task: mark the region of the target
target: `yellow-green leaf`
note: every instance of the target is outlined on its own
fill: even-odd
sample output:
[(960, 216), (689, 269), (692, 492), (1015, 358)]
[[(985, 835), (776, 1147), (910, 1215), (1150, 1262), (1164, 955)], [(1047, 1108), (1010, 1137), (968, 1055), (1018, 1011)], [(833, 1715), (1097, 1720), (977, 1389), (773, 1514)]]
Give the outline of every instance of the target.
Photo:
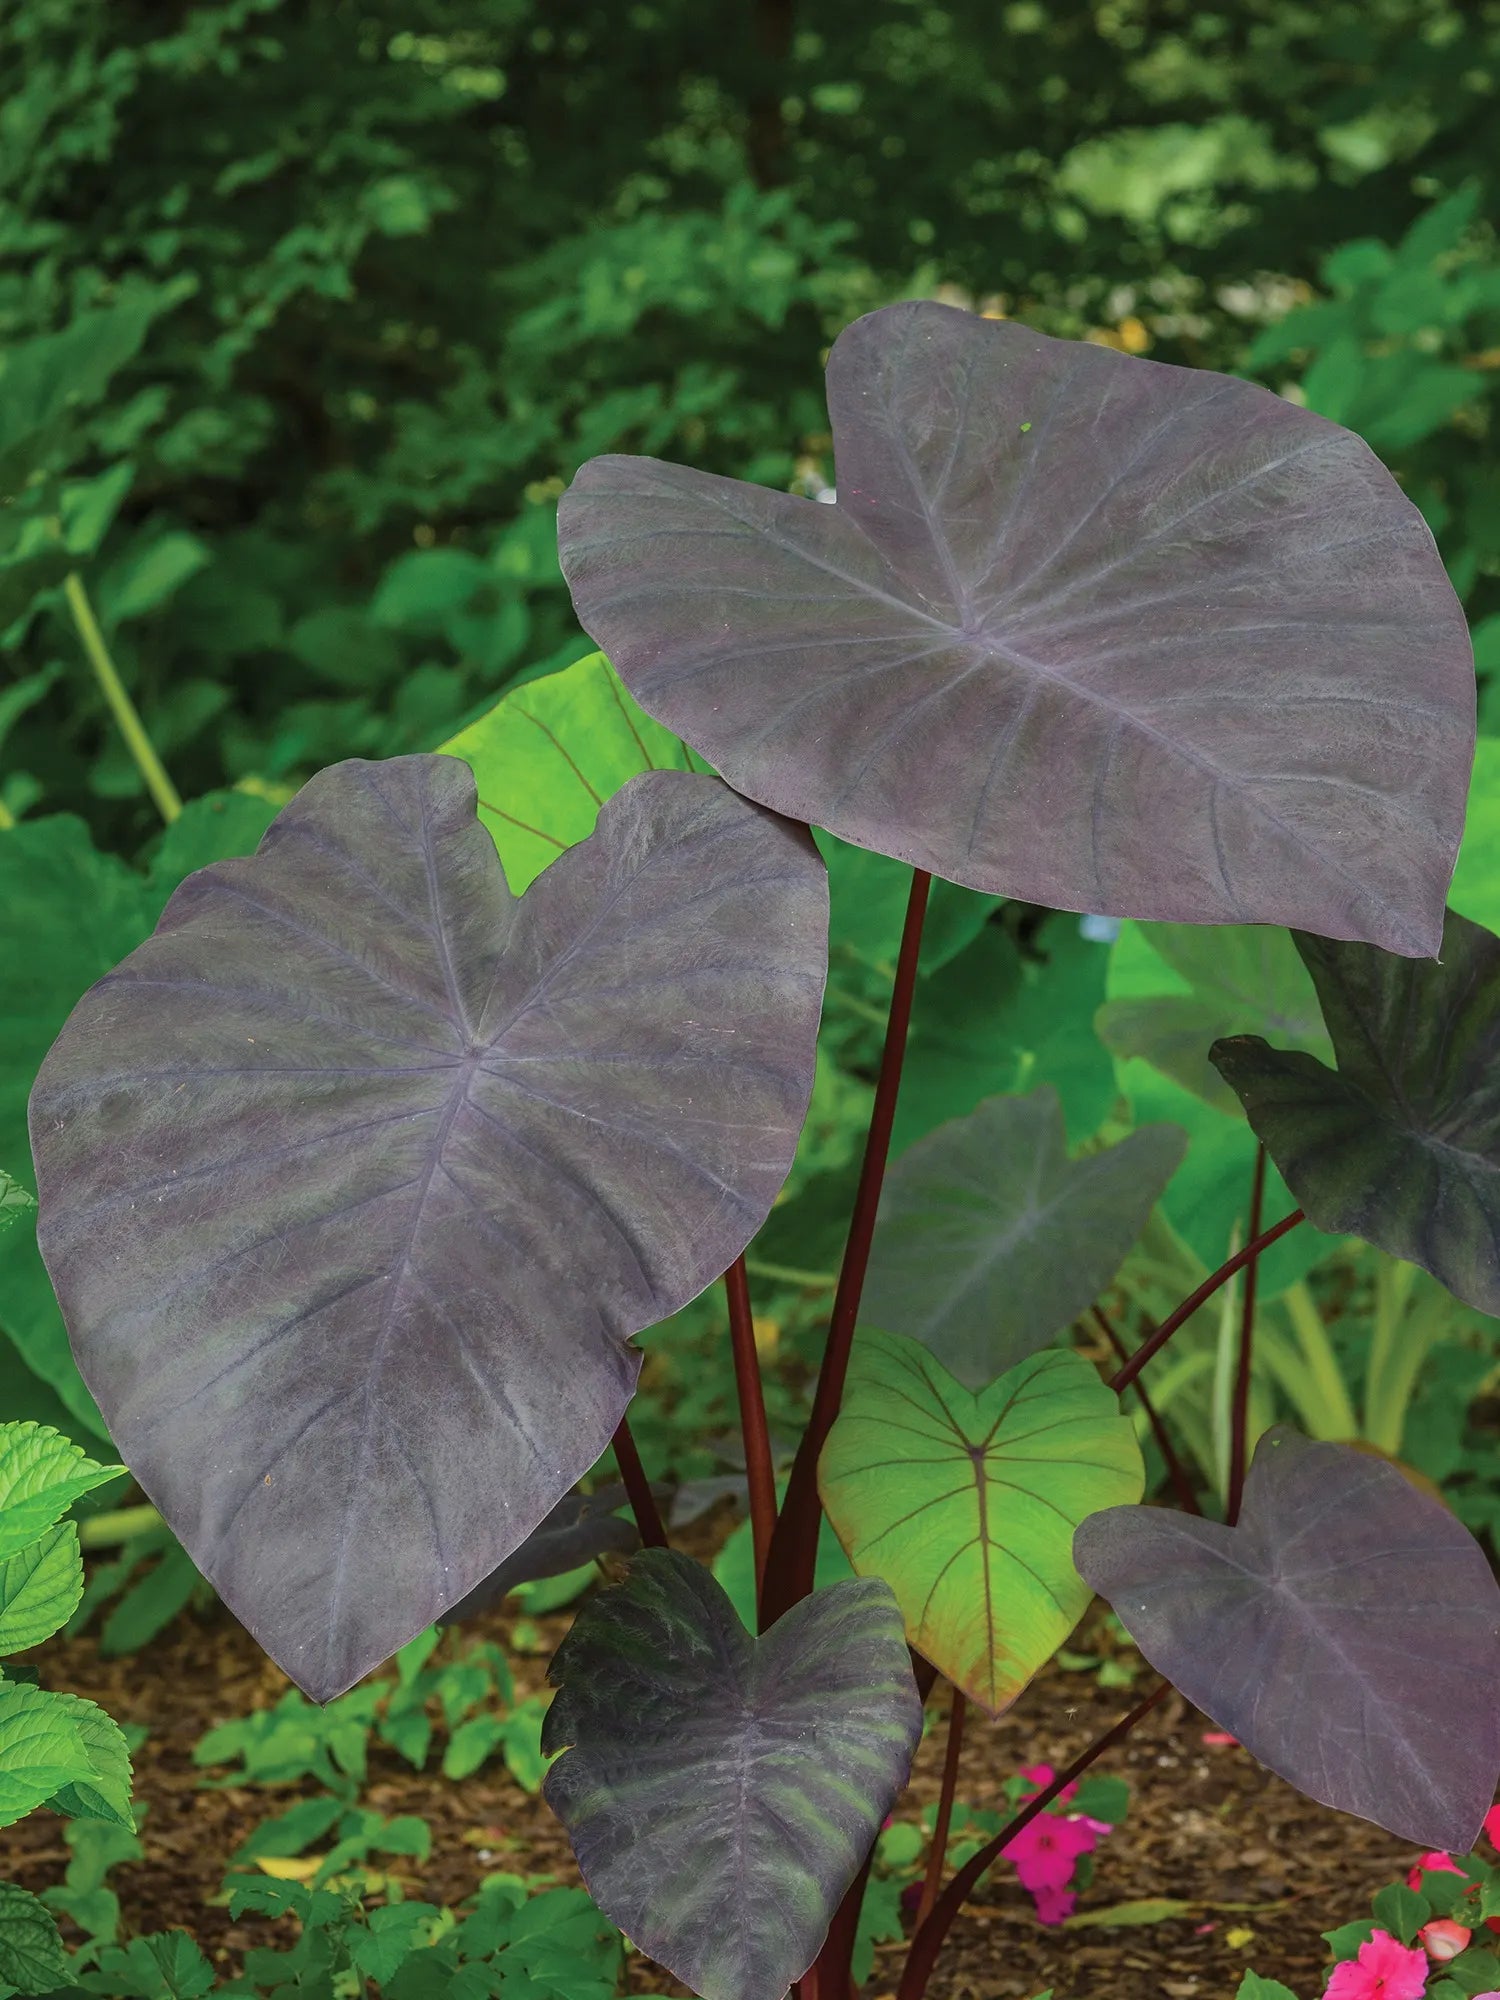
[(1145, 1476), (1133, 1429), (1094, 1370), (1075, 1353), (1053, 1349), (1031, 1357), (976, 1395), (954, 1380), (919, 1343), (904, 1337), (862, 1328), (856, 1340), (843, 1406), (819, 1461), (820, 1490), (826, 1510), (857, 1574), (885, 1578), (897, 1597), (911, 1644), (972, 1699), (993, 1713), (1006, 1708), (1074, 1627), (1093, 1594), (1074, 1568), (1070, 1546), (1078, 1522), (1100, 1509), (1139, 1500)]
[(625, 690), (605, 656), (597, 651), (561, 671), (524, 684), (501, 699), (494, 709), (441, 746), (443, 751), (468, 763), (478, 782), (480, 818), (494, 837), (512, 894), (519, 894), (560, 853), (590, 835), (601, 805), (634, 776), (655, 769), (691, 769), (688, 752), (679, 738), (649, 718)]

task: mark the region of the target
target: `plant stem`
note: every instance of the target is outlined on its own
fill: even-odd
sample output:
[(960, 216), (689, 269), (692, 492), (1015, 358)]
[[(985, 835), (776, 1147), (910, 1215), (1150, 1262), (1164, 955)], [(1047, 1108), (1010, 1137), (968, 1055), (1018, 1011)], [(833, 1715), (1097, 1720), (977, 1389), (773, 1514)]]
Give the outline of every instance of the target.
[(0, 799), (0, 831), (7, 831), (13, 829), (16, 824), (15, 818), (3, 801)]
[(932, 1911), (940, 1889), (948, 1842), (962, 1743), (966, 1704), (964, 1694), (955, 1687), (951, 1698), (943, 1774), (933, 1833), (914, 1930), (919, 1932)]
[(85, 1550), (118, 1546), (145, 1532), (162, 1525), (162, 1517), (156, 1508), (148, 1503), (106, 1512), (78, 1521), (77, 1526), (79, 1544)]
[(1204, 1303), (1242, 1268), (1305, 1219), (1300, 1207), (1262, 1233), (1227, 1261), (1175, 1310), (1135, 1352), (1110, 1381), (1109, 1385), (1117, 1394), (1133, 1383), (1145, 1365)]
[(777, 1513), (774, 1464), (767, 1423), (745, 1261), (742, 1254), (724, 1274), (746, 1465), (757, 1594), (763, 1585), (766, 1561)]
[(888, 1153), (915, 990), (922, 929), (931, 883), (929, 873), (914, 869), (908, 901), (879, 1074), (856, 1198), (811, 1414), (795, 1458), (767, 1564), (762, 1606), (762, 1625), (768, 1627), (812, 1589), (820, 1514), (816, 1475), (818, 1459), (841, 1402)]
[(626, 1417), (622, 1417), (611, 1442), (644, 1547), (669, 1547), (667, 1536), (650, 1483), (647, 1479)]
[[(1251, 1389), (1256, 1288), (1257, 1257), (1252, 1255), (1246, 1264), (1238, 1360), (1230, 1428), (1230, 1462), (1225, 1521), (1231, 1526), (1237, 1521), (1243, 1497), (1248, 1451), (1249, 1407)], [(1264, 1142), (1257, 1145), (1252, 1182), (1248, 1230), (1252, 1247), (1260, 1236), (1267, 1158)]]
[[(1133, 1386), (1165, 1463), (1171, 1485), (1180, 1504), (1188, 1513), (1199, 1514), (1201, 1510), (1190, 1479), (1176, 1452), (1165, 1424), (1141, 1382), (1137, 1380)], [(1122, 1363), (1127, 1362), (1130, 1357), (1123, 1341), (1102, 1310), (1097, 1305), (1092, 1308), (1092, 1315)]]
[(818, 1956), (797, 1986), (798, 2000), (854, 2000), (855, 1990), (852, 1975), (852, 1958), (857, 1937), (858, 1921), (875, 1852), (873, 1843), (863, 1864), (836, 1911)]
[(182, 802), (161, 763), (111, 657), (80, 576), (72, 571), (64, 581), (64, 592), (90, 666), (129, 751), (164, 822), (169, 825), (181, 814)]
[(981, 1876), (999, 1858), (1004, 1848), (1103, 1753), (1124, 1737), (1170, 1692), (1170, 1683), (1163, 1680), (1151, 1694), (1085, 1750), (1070, 1766), (1027, 1802), (1011, 1822), (972, 1856), (947, 1885), (927, 1920), (913, 1938), (897, 1994), (897, 2000), (920, 2000), (949, 1928)]

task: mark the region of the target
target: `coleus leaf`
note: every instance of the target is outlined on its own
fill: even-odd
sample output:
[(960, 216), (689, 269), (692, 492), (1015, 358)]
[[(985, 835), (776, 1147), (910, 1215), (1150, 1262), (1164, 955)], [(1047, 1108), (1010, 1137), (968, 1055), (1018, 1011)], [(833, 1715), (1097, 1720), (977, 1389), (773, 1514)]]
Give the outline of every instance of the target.
[(1072, 1630), (1091, 1599), (1072, 1557), (1072, 1531), (1090, 1512), (1140, 1498), (1145, 1474), (1134, 1430), (1093, 1368), (1077, 1354), (1058, 1350), (1028, 1358), (976, 1396), (956, 1381), (915, 1341), (861, 1326), (854, 1345), (845, 1397), (819, 1461), (819, 1488), (827, 1514), (858, 1575), (883, 1577), (896, 1594), (911, 1645), (983, 1708), (995, 1713), (1008, 1706)]
[(884, 1583), (840, 1582), (803, 1600), (757, 1640), (748, 1633), (710, 1573), (680, 1553), (650, 1549), (636, 1559), (625, 1584), (601, 1593), (580, 1613), (554, 1659), (549, 1676), (560, 1689), (543, 1723), (543, 1752), (564, 1751), (547, 1775), (544, 1795), (569, 1831), (582, 1874), (600, 1907), (642, 1949), (707, 2000), (778, 2000), (814, 1959), (832, 1917), (904, 1783), (921, 1730), (921, 1708), (896, 1607)]
[(229, 1605), (301, 1687), (321, 1700), (340, 1692), (462, 1597), (512, 1552), (600, 1454), (624, 1411), (640, 1366), (628, 1337), (683, 1305), (735, 1257), (764, 1218), (789, 1166), (811, 1085), (827, 926), (825, 874), (806, 834), (746, 803), (713, 778), (658, 773), (635, 780), (603, 808), (596, 831), (516, 900), (476, 814), (473, 776), (453, 758), (420, 756), (325, 770), (279, 815), (255, 857), (203, 870), (175, 893), (155, 934), (84, 998), (43, 1066), (31, 1103), (46, 1255), (82, 1369), (132, 1470)]
[(1425, 523), (1361, 439), (1248, 383), (1144, 361), (924, 301), (870, 313), (839, 335), (827, 367), (839, 502), (830, 506), (649, 459), (606, 456), (585, 464), (559, 506), (559, 553), (579, 616), (639, 701), (748, 796), (968, 886), (1057, 908), (1194, 923), (1277, 922), (1368, 941), (1410, 956), (1433, 952), (1459, 835), (1474, 739), (1474, 678), (1466, 625)]
[(1481, 1548), (1450, 1512), (1416, 1492), (1395, 1468), (1339, 1445), (1312, 1443), (1278, 1425), (1256, 1447), (1236, 1528), (1144, 1506), (1109, 1509), (1083, 1522), (1073, 1542), (1078, 1568), (1109, 1602), (1149, 1662), (1263, 1764), (1318, 1802), (1360, 1816), (1426, 1848), (1464, 1854), (1473, 1846), (1500, 1779), (1500, 1708), (1493, 1697), (1500, 1666), (1500, 1592)]
[(1500, 1310), (1500, 939), (1449, 911), (1439, 962), (1403, 962), (1378, 951), (1299, 934), (1296, 942), (1315, 982), (1339, 1066), (1335, 1073), (1305, 1053), (1273, 1049), (1257, 1037), (1232, 1037), (1214, 1044), (1210, 1054), (1309, 1220), (1322, 1231), (1358, 1235), (1397, 1258), (1420, 1264), (1460, 1299), (1488, 1314)]
[(945, 1124), (909, 1148), (887, 1173), (863, 1296), (863, 1313), (873, 1325), (920, 1341), (952, 1376), (971, 1390), (981, 1388), (1042, 1347), (1077, 1317), (1113, 1278), (1183, 1157), (1186, 1135), (1170, 1124), (1144, 1127), (1113, 1146), (1070, 1162), (1058, 1093), (1045, 1086), (1025, 1096), (992, 1096), (967, 1116)]
[(456, 1623), (475, 1616), (500, 1601), (520, 1584), (563, 1575), (608, 1552), (621, 1553), (635, 1549), (639, 1538), (633, 1523), (618, 1513), (628, 1502), (624, 1484), (614, 1483), (589, 1494), (571, 1493), (558, 1502), (512, 1554), (437, 1621), (441, 1624)]

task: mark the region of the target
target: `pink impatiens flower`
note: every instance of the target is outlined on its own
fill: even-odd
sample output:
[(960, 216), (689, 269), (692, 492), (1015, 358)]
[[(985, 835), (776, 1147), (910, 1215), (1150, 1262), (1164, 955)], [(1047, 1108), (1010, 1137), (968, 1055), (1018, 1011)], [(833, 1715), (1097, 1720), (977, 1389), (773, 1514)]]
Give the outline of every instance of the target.
[(1483, 1823), (1483, 1831), (1493, 1845), (1500, 1847), (1500, 1804), (1496, 1804), (1486, 1816)]
[(1074, 1891), (1066, 1889), (1040, 1888), (1033, 1893), (1038, 1921), (1045, 1925), (1058, 1924), (1073, 1913), (1077, 1899)]
[(1448, 1853), (1436, 1850), (1423, 1853), (1409, 1871), (1406, 1879), (1409, 1889), (1420, 1890), (1422, 1876), (1429, 1872), (1451, 1872), (1463, 1876), (1464, 1870), (1459, 1867)]
[(1356, 1959), (1336, 1965), (1325, 1990), (1324, 2000), (1421, 2000), (1426, 1988), (1427, 1960), (1422, 1949), (1404, 1947), (1386, 1931), (1379, 1929), (1360, 1947)]
[(1061, 1817), (1043, 1812), (1016, 1835), (1001, 1852), (1015, 1864), (1022, 1886), (1034, 1894), (1043, 1889), (1062, 1890), (1071, 1880), (1078, 1857), (1094, 1850), (1099, 1836), (1082, 1819)]
[(1436, 1961), (1448, 1961), (1468, 1947), (1472, 1934), (1471, 1929), (1452, 1919), (1436, 1918), (1431, 1920), (1418, 1931), (1418, 1940), (1429, 1956)]

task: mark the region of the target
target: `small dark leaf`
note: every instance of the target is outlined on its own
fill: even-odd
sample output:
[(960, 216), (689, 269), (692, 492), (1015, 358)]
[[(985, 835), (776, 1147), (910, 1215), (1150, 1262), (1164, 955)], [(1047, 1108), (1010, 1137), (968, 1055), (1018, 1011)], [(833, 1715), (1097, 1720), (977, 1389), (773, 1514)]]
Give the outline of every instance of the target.
[(966, 1388), (979, 1390), (1040, 1349), (1077, 1317), (1112, 1279), (1182, 1159), (1186, 1137), (1175, 1125), (1149, 1125), (1115, 1145), (1070, 1162), (1058, 1095), (1047, 1086), (1024, 1097), (993, 1096), (966, 1117), (945, 1124), (908, 1149), (887, 1173), (863, 1298), (863, 1317), (870, 1325), (919, 1340)]
[(80, 1001), (43, 1066), (30, 1106), (41, 1199), (40, 1239), (81, 1367), (133, 1472), (229, 1605), (306, 1692), (325, 1700), (350, 1685), (495, 1570), (597, 1458), (624, 1412), (641, 1364), (629, 1336), (682, 1306), (725, 1268), (762, 1222), (789, 1167), (810, 1090), (824, 967), (827, 881), (809, 838), (706, 777), (660, 773), (637, 778), (602, 809), (597, 829), (516, 900), (476, 812), (473, 774), (453, 758), (421, 756), (325, 770), (279, 815), (254, 858), (219, 862), (182, 884), (151, 938)]
[(545, 1780), (545, 1796), (568, 1829), (583, 1876), (600, 1907), (643, 1950), (708, 2000), (779, 2000), (815, 1957), (834, 1913), (908, 1775), (923, 1719), (898, 1610), (887, 1585), (874, 1580), (838, 1583), (805, 1599), (759, 1639), (750, 1637), (710, 1573), (679, 1553), (652, 1550), (636, 1558), (626, 1584), (598, 1595), (580, 1614), (553, 1661), (551, 1677), (560, 1689), (543, 1726), (543, 1751), (564, 1750)]
[(1244, 381), (1153, 363), (923, 301), (876, 311), (843, 330), (827, 365), (838, 501), (831, 506), (651, 459), (609, 456), (586, 463), (559, 507), (559, 552), (579, 616), (641, 704), (750, 798), (970, 887), (1062, 909), (1186, 922), (1291, 924), (1417, 956), (1434, 950), (1461, 828), (1474, 742), (1474, 674), (1466, 624), (1425, 522), (1361, 439)]
[(524, 1542), (471, 1592), (436, 1621), (442, 1626), (479, 1616), (522, 1583), (559, 1576), (609, 1552), (623, 1553), (635, 1549), (639, 1538), (633, 1523), (620, 1517), (619, 1510), (628, 1503), (624, 1485), (616, 1483), (589, 1494), (569, 1494), (555, 1506)]
[(1315, 981), (1338, 1064), (1337, 1074), (1306, 1053), (1275, 1050), (1258, 1037), (1233, 1037), (1215, 1043), (1210, 1054), (1310, 1221), (1326, 1233), (1359, 1235), (1397, 1258), (1418, 1263), (1463, 1301), (1485, 1313), (1500, 1314), (1500, 939), (1450, 910), (1444, 927), (1441, 962), (1409, 962), (1369, 948), (1298, 934), (1296, 943)]
[(1240, 1523), (1234, 1528), (1149, 1507), (1112, 1507), (1085, 1520), (1074, 1537), (1074, 1559), (1085, 1579), (1109, 1601), (1146, 1658), (1186, 1696), (1270, 1769), (1319, 1802), (1367, 1819), (1425, 1848), (1464, 1854), (1473, 1846), (1500, 1779), (1500, 1592), (1480, 1546), (1447, 1510), (1415, 1492), (1395, 1468), (1335, 1444), (1311, 1443), (1280, 1425), (1262, 1436), (1247, 1479)]

